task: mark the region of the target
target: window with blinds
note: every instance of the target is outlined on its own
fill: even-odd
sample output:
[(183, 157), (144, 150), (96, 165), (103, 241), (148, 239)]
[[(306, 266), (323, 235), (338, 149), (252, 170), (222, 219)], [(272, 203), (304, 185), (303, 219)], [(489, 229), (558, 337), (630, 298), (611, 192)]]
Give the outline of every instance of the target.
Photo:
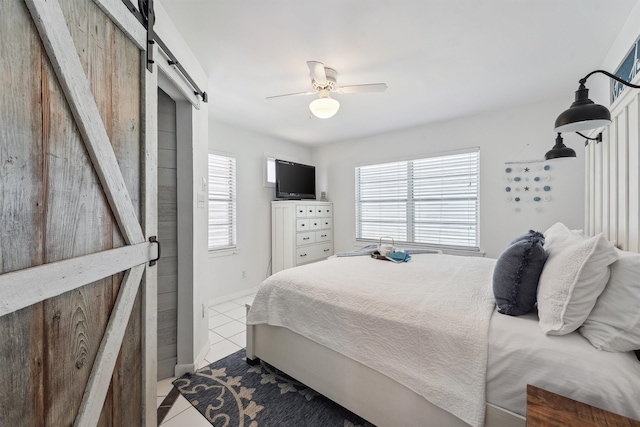
[(208, 184), (209, 188), (208, 201), (208, 246), (209, 250), (216, 250), (234, 248), (236, 245), (236, 158), (219, 155), (209, 154), (208, 159)]
[(452, 249), (479, 250), (479, 150), (412, 160), (365, 166), (355, 167), (356, 219), (356, 239), (378, 241), (379, 237), (392, 237), (398, 243), (413, 243)]

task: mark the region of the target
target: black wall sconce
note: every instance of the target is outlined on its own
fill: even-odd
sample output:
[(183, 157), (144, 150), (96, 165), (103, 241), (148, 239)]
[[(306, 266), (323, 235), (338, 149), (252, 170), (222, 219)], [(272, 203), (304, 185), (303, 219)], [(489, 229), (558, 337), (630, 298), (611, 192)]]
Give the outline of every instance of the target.
[[(545, 154), (545, 160), (549, 160), (565, 158), (576, 158), (576, 152), (572, 149), (566, 146), (563, 142), (563, 140), (560, 132), (559, 131), (556, 138), (556, 142), (553, 148)], [(598, 142), (596, 143), (602, 142), (602, 133), (599, 133), (595, 138), (591, 138), (586, 136), (579, 132), (575, 132), (579, 135), (587, 140), (592, 140)], [(585, 147), (588, 143), (588, 141), (585, 141)]]
[(633, 88), (640, 89), (640, 86), (632, 84), (604, 70), (594, 70), (579, 81), (579, 87), (575, 94), (575, 100), (570, 107), (559, 115), (555, 122), (554, 130), (557, 132), (574, 132), (595, 129), (599, 127), (606, 126), (611, 123), (611, 115), (608, 109), (602, 105), (596, 104), (588, 98), (588, 90), (585, 86), (586, 80), (592, 75), (596, 73), (602, 73), (619, 82), (625, 85)]
[(604, 70), (596, 70), (591, 72), (579, 81), (579, 87), (575, 94), (575, 100), (568, 109), (561, 113), (556, 119), (554, 129), (558, 134), (556, 138), (556, 142), (553, 148), (545, 154), (545, 160), (549, 160), (563, 158), (575, 158), (576, 154), (574, 150), (564, 145), (561, 133), (566, 132), (576, 132), (581, 136), (588, 140), (602, 141), (602, 133), (599, 133), (596, 138), (589, 138), (578, 131), (590, 130), (609, 125), (611, 122), (611, 116), (610, 112), (606, 107), (594, 103), (588, 96), (588, 90), (585, 85), (587, 79), (592, 75), (597, 73), (601, 73), (629, 87), (633, 88), (640, 89), (640, 86), (632, 84)]
[(545, 154), (545, 160), (550, 160), (562, 158), (576, 158), (576, 152), (572, 149), (566, 146), (563, 142), (562, 133), (558, 132), (555, 143), (554, 147)]

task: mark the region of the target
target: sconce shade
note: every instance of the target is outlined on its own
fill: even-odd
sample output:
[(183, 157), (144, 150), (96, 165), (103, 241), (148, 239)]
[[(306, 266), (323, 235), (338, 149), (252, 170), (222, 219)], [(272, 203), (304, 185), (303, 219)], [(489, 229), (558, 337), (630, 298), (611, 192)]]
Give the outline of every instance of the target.
[(340, 106), (339, 102), (336, 100), (327, 96), (328, 97), (322, 97), (311, 102), (309, 106), (310, 110), (314, 116), (324, 119), (332, 117), (336, 114)]
[(579, 88), (575, 93), (575, 100), (570, 107), (559, 115), (555, 122), (554, 130), (557, 132), (575, 132), (593, 129), (605, 126), (611, 123), (611, 116), (609, 110), (605, 107), (595, 103), (588, 98), (588, 89), (581, 83)]
[(563, 140), (559, 132), (554, 147), (549, 151), (545, 155), (545, 160), (550, 160), (564, 158), (576, 158), (576, 152), (572, 149), (563, 144)]

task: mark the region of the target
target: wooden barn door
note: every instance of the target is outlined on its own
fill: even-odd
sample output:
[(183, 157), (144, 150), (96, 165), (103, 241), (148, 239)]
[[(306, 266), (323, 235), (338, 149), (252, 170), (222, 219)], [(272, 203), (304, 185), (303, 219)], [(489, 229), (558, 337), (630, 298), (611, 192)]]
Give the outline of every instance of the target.
[(155, 425), (156, 268), (148, 266), (159, 250), (148, 238), (156, 235), (156, 77), (145, 69), (146, 32), (119, 0), (0, 0), (0, 427), (35, 426), (122, 426)]

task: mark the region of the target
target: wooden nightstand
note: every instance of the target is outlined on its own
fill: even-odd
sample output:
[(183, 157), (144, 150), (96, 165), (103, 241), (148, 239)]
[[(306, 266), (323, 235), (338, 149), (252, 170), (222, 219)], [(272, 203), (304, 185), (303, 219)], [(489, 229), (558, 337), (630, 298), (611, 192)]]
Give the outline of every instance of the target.
[(594, 427), (598, 426), (617, 427), (640, 427), (640, 422), (571, 399), (527, 384), (527, 427)]

